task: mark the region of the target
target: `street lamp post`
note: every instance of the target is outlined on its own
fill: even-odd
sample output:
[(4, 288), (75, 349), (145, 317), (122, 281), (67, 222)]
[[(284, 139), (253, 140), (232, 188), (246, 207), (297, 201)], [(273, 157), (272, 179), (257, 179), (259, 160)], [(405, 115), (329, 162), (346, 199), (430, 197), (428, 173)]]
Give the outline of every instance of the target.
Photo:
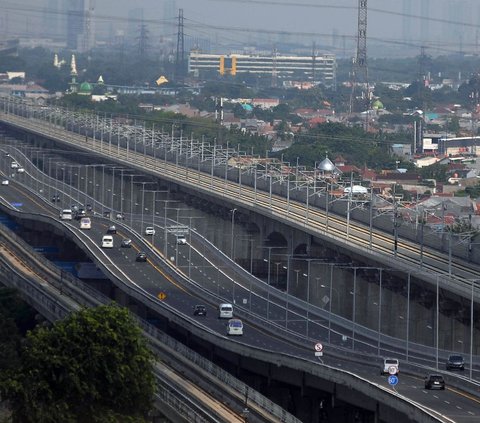
[(230, 210), (231, 212), (231, 258), (233, 261), (235, 260), (234, 255), (234, 231), (235, 217), (235, 213), (237, 210), (237, 208), (234, 208)]
[(469, 377), (471, 381), (473, 377), (473, 352), (474, 330), (474, 294), (475, 282), (478, 280), (472, 280), (471, 283), (471, 294), (470, 327), (470, 360)]

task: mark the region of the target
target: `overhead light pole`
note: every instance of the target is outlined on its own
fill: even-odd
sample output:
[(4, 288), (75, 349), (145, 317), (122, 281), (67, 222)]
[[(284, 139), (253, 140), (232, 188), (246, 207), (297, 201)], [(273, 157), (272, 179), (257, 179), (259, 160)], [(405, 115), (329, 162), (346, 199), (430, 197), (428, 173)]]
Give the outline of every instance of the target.
[(234, 208), (230, 210), (231, 214), (231, 256), (230, 258), (234, 261), (235, 260), (234, 255), (234, 233), (235, 215), (236, 211), (237, 213), (237, 208)]

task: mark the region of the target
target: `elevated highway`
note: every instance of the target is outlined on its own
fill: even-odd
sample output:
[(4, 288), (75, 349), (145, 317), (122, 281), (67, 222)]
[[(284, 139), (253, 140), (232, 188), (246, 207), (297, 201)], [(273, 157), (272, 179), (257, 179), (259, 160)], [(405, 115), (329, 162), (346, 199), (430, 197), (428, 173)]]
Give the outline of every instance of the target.
[[(194, 352), (139, 318), (138, 321), (158, 358), (155, 368), (155, 374), (157, 379), (156, 408), (175, 422), (244, 422), (246, 409), (252, 421), (277, 422), (300, 422), (292, 416), (258, 393)], [(111, 299), (51, 264), (37, 253), (19, 237), (3, 226), (0, 231), (0, 277), (3, 283), (18, 290), (23, 297), (45, 317), (52, 322), (65, 317), (70, 313), (86, 306), (91, 307), (110, 303)], [(249, 403), (245, 403), (245, 392), (248, 392)], [(5, 203), (5, 196), (0, 199)]]
[[(321, 307), (328, 305), (329, 310), (351, 321), (351, 335), (347, 340), (353, 348), (356, 328), (365, 326), (377, 332), (380, 344), (385, 335), (404, 340), (408, 360), (410, 342), (430, 345), (437, 364), (450, 352), (462, 348), (474, 358), (478, 354), (480, 337), (471, 335), (465, 322), (474, 320), (468, 310), (478, 308), (479, 246), (459, 236), (432, 233), (421, 225), (422, 231), (413, 231), (405, 224), (399, 226), (392, 214), (373, 216), (372, 201), (369, 207), (339, 201), (333, 203), (328, 191), (322, 191), (313, 183), (292, 182), (273, 166), (260, 169), (256, 166), (244, 167), (231, 163), (237, 152), (188, 139), (173, 137), (163, 131), (148, 131), (139, 126), (123, 125), (114, 120), (60, 111), (54, 108), (37, 108), (8, 100), (3, 103), (3, 112), (0, 119), (11, 128), (18, 128), (31, 142), (31, 155), (34, 148), (53, 146), (72, 150), (95, 157), (102, 172), (112, 163), (155, 177), (172, 192), (201, 204), (213, 204), (232, 218), (232, 233), (236, 218), (257, 232), (256, 239), (247, 231), (244, 237), (250, 237), (252, 250), (255, 240), (267, 264), (268, 282), (276, 271), (276, 279), (285, 267), (284, 288), (294, 296)], [(126, 196), (120, 192), (114, 195), (114, 187), (124, 186), (122, 171), (111, 170), (111, 208), (124, 211), (127, 206), (117, 198)], [(236, 240), (224, 241), (221, 250), (234, 252)], [(480, 323), (474, 322), (474, 335), (479, 331)], [(398, 310), (393, 316), (384, 311), (392, 309)], [(97, 164), (85, 164), (95, 171)], [(371, 302), (382, 305), (371, 308)], [(339, 263), (351, 264), (342, 268)], [(480, 310), (474, 310), (473, 315), (477, 316)], [(475, 342), (472, 350), (468, 345)], [(445, 328), (440, 328), (441, 319)], [(244, 246), (243, 253), (248, 257)]]
[[(269, 330), (265, 326), (266, 323), (264, 319), (258, 321), (258, 317), (250, 316), (251, 312), (248, 308), (243, 311), (239, 306), (239, 313), (244, 313), (246, 322), (247, 320), (252, 326), (247, 325), (247, 330), (251, 332), (251, 337), (249, 336), (248, 342), (257, 347), (257, 351), (250, 349), (243, 351), (244, 346), (240, 344), (231, 342), (231, 340), (222, 340), (221, 337), (209, 335), (209, 331), (199, 328), (192, 324), (191, 318), (187, 317), (189, 330), (192, 333), (190, 341), (195, 344), (200, 345), (195, 338), (197, 332), (202, 339), (211, 339), (212, 343), (218, 346), (220, 349), (232, 352), (238, 351), (242, 351), (241, 356), (246, 357), (253, 357), (257, 360), (273, 363), (285, 371), (286, 368), (299, 370), (301, 369), (308, 374), (322, 377), (332, 382), (335, 381), (336, 398), (342, 398), (341, 388), (348, 379), (348, 385), (360, 383), (359, 387), (359, 391), (368, 392), (372, 397), (378, 399), (372, 403), (373, 408), (379, 407), (381, 409), (386, 406), (378, 404), (388, 404), (388, 406), (393, 408), (397, 407), (407, 413), (411, 413), (418, 414), (410, 408), (420, 407), (423, 411), (421, 416), (416, 416), (417, 421), (428, 421), (428, 418), (442, 419), (442, 413), (430, 415), (430, 411), (425, 412), (429, 407), (425, 407), (417, 403), (413, 403), (419, 384), (418, 376), (411, 378), (408, 376), (405, 377), (402, 388), (406, 391), (413, 390), (407, 395), (412, 395), (411, 399), (407, 400), (400, 400), (401, 405), (392, 406), (391, 401), (388, 396), (389, 389), (383, 377), (377, 380), (378, 376), (374, 378), (374, 384), (361, 382), (361, 378), (371, 379), (373, 374), (378, 370), (376, 366), (367, 365), (362, 369), (363, 366), (354, 360), (353, 368), (355, 375), (351, 372), (346, 374), (340, 373), (337, 374), (335, 370), (329, 366), (313, 367), (307, 363), (293, 362), (292, 355), (300, 357), (306, 357), (303, 359), (311, 360), (312, 353), (310, 350), (312, 344), (308, 341), (303, 343), (304, 347), (299, 349), (297, 345), (292, 349), (292, 339), (293, 332), (288, 332), (284, 338), (290, 338), (287, 344), (281, 341), (278, 345), (279, 340), (278, 337), (281, 333), (278, 326), (275, 326)], [(153, 282), (158, 283), (158, 269), (163, 268), (160, 261), (152, 263), (152, 269), (148, 268), (148, 273), (152, 274), (141, 278), (146, 281), (152, 280), (152, 289), (149, 297), (134, 291), (140, 287), (130, 284), (128, 280), (122, 279), (122, 272), (124, 275), (138, 275), (139, 268), (132, 265), (133, 255), (127, 256), (114, 250), (104, 261), (100, 253), (94, 255), (94, 259), (105, 269), (107, 273), (113, 273), (111, 277), (118, 280), (118, 284), (123, 286), (122, 291), (124, 290), (129, 293), (131, 298), (137, 298), (162, 315), (168, 314), (168, 321), (180, 326), (185, 324), (185, 320), (193, 303), (184, 301), (180, 299), (180, 292), (171, 295), (175, 300), (177, 310), (181, 310), (179, 315), (164, 304), (160, 305), (158, 301), (153, 300), (159, 288)], [(29, 203), (28, 198), (32, 191), (24, 195), (22, 202), (22, 210), (39, 213), (42, 203), (47, 204), (51, 207), (47, 198), (47, 202), (35, 200)], [(108, 225), (108, 221), (98, 217), (98, 220), (94, 226), (98, 231), (95, 236), (88, 236), (92, 239), (90, 245), (92, 250), (98, 249), (98, 240)], [(457, 398), (455, 393), (453, 398), (447, 400), (448, 402), (453, 401), (458, 404), (466, 401), (465, 405), (459, 407), (463, 410), (469, 410), (465, 412), (466, 416), (476, 413), (474, 404), (473, 409), (468, 405), (472, 400), (475, 405), (474, 397), (464, 396)], [(348, 360), (341, 359), (341, 355), (337, 357), (331, 357), (331, 362), (335, 367), (346, 368), (352, 367), (352, 357), (344, 357)], [(67, 233), (74, 233), (79, 232), (77, 228), (68, 224), (66, 226), (60, 224), (61, 231)], [(210, 319), (214, 322), (207, 321), (203, 323), (213, 324), (212, 328), (216, 327), (219, 333), (224, 333), (224, 328), (218, 325), (217, 319)], [(55, 218), (59, 210), (51, 211), (51, 216), (50, 220), (54, 226), (58, 226), (60, 222)], [(140, 245), (145, 242), (138, 234), (128, 232), (138, 245)], [(11, 204), (18, 201), (18, 197), (19, 191), (15, 191), (14, 197), (6, 198), (6, 203)], [(213, 305), (219, 301), (215, 296), (209, 301), (213, 308), (209, 310), (210, 315), (214, 313)], [(152, 252), (152, 260), (157, 253), (161, 260), (161, 252), (157, 252), (148, 245), (144, 246)], [(270, 367), (270, 376), (278, 378), (280, 376)], [(30, 218), (37, 221), (43, 221), (42, 217), (36, 214)], [(149, 290), (150, 281), (140, 288)], [(247, 366), (251, 368), (258, 367), (253, 361)], [(379, 416), (385, 416), (386, 411), (377, 411)], [(266, 334), (269, 332), (275, 333), (275, 339)], [(271, 354), (266, 351), (281, 351), (281, 353)], [(245, 358), (242, 367), (247, 365), (249, 360)], [(383, 385), (384, 393), (376, 391)], [(128, 227), (121, 225), (122, 230), (129, 231)], [(81, 239), (84, 235), (78, 234), (74, 238)], [(130, 281), (135, 280), (135, 276), (131, 276)], [(23, 165), (28, 169), (28, 162)], [(462, 421), (461, 417), (454, 421)], [(167, 279), (166, 283), (173, 283)], [(263, 328), (258, 331), (259, 325)], [(444, 416), (449, 415), (447, 410)], [(231, 291), (226, 295), (232, 295)], [(330, 360), (330, 358), (326, 358), (326, 362)], [(425, 417), (425, 413), (431, 417)], [(311, 385), (313, 380), (307, 384)], [(195, 286), (195, 291), (199, 288)], [(21, 158), (17, 159), (22, 162)], [(383, 398), (386, 393), (387, 397)], [(7, 189), (5, 193), (9, 193)], [(381, 402), (378, 398), (382, 398)]]

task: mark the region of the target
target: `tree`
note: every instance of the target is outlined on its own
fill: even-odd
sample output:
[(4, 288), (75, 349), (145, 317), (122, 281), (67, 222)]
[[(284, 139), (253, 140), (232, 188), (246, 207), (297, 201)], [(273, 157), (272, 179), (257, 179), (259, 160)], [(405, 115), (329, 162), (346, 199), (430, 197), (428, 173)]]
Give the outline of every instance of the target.
[(2, 398), (10, 401), (13, 422), (32, 423), (74, 422), (83, 423), (143, 422), (152, 405), (154, 389), (153, 361), (154, 357), (133, 318), (127, 309), (113, 305), (81, 310), (49, 327), (38, 327), (29, 333), (20, 352), (20, 364), (0, 386)]

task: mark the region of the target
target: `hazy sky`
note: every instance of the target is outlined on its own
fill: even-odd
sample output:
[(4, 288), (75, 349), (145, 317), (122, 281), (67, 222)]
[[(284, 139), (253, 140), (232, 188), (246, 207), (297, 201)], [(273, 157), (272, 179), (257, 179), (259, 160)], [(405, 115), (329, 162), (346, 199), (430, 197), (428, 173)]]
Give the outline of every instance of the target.
[[(208, 37), (215, 40), (215, 44), (220, 47), (242, 42), (254, 44), (259, 41), (267, 44), (289, 39), (307, 44), (315, 42), (317, 46), (329, 46), (334, 50), (346, 45), (349, 50), (354, 50), (354, 40), (357, 30), (357, 0), (176, 0), (175, 15), (181, 7), (184, 11), (186, 36)], [(417, 55), (421, 45), (426, 45), (440, 54), (457, 50), (474, 51), (479, 38), (480, 0), (368, 0), (368, 48), (381, 42), (384, 49), (405, 48), (405, 40), (410, 44)], [(113, 30), (125, 30), (128, 11), (135, 8), (143, 8), (150, 30), (153, 34), (162, 32), (165, 4), (168, 0), (93, 0), (95, 4), (95, 15), (100, 18), (96, 31), (100, 34)], [(31, 23), (41, 20), (42, 8), (47, 8), (54, 4), (66, 4), (67, 0), (0, 0), (0, 34), (5, 32), (6, 26), (10, 33), (14, 32), (20, 36), (27, 33), (27, 28), (36, 27)], [(171, 19), (168, 26), (172, 35), (176, 33), (175, 20)], [(422, 18), (428, 9), (428, 19)], [(31, 5), (30, 10), (24, 5)]]

